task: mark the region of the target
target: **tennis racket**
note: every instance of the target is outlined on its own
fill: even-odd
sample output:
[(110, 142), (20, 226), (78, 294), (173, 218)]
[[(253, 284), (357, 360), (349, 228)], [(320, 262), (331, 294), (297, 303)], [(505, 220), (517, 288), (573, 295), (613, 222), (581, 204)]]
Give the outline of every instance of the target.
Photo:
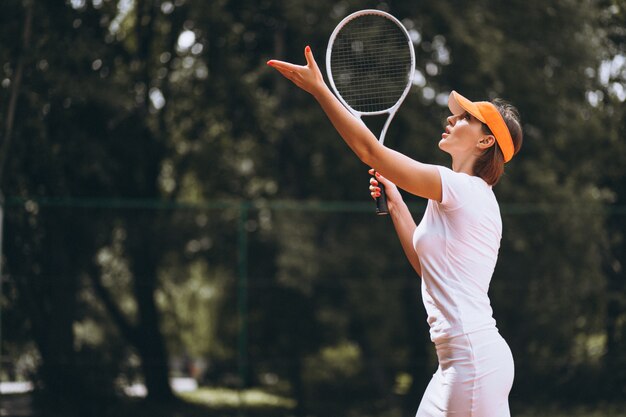
[[(378, 140), (383, 143), (388, 128), (392, 119), (405, 98), (411, 86), (415, 64), (415, 55), (412, 43), (406, 28), (394, 17), (388, 13), (378, 10), (361, 10), (346, 17), (336, 27), (330, 37), (326, 55), (326, 68), (331, 87), (344, 106), (356, 117), (380, 115), (388, 114)], [(382, 193), (376, 200), (376, 214), (381, 215), (388, 214), (383, 184), (378, 183)]]

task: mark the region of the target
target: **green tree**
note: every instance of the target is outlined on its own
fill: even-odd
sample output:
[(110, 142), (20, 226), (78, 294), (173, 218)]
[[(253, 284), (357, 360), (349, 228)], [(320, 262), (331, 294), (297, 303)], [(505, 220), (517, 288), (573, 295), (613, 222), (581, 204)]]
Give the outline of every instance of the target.
[(607, 280), (606, 289), (606, 353), (604, 357), (604, 371), (609, 376), (606, 380), (607, 389), (618, 398), (623, 397), (626, 384), (626, 374), (623, 370), (626, 358), (623, 353), (626, 342), (624, 338), (624, 319), (626, 312), (624, 269), (626, 262), (626, 248), (625, 243), (626, 217), (622, 211), (626, 201), (625, 175), (623, 163), (626, 158), (626, 147), (623, 140), (626, 130), (624, 109), (626, 77), (626, 35), (623, 28), (626, 21), (626, 2), (622, 1), (601, 2), (602, 9), (600, 20), (605, 35), (604, 42), (601, 46), (603, 60), (596, 72), (589, 74), (595, 76), (600, 85), (588, 93), (594, 107), (590, 117), (597, 125), (597, 130), (603, 133), (595, 139), (599, 141), (596, 145), (601, 153), (601, 190), (614, 206), (610, 206), (606, 227), (607, 239), (610, 245), (607, 249), (604, 261)]

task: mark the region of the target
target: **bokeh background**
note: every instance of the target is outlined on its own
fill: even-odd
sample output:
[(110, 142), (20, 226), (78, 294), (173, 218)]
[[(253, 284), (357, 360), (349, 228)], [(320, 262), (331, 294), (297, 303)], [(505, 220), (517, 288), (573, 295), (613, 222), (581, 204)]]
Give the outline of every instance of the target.
[[(375, 217), (369, 196), (367, 168), (345, 146), (313, 99), (264, 65), (271, 57), (303, 63), (303, 48), (309, 44), (322, 64), (330, 32), (345, 15), (362, 8), (379, 8), (398, 16), (409, 29), (418, 56), (415, 84), (390, 128), (385, 144), (428, 163), (450, 163), (436, 147), (447, 115), (446, 96), (454, 88), (473, 100), (503, 97), (519, 107), (525, 132), (524, 147), (495, 189), (501, 205), (505, 232), (490, 293), (499, 329), (510, 344), (516, 361), (516, 378), (510, 399), (514, 416), (625, 416), (626, 405), (626, 2), (622, 0), (389, 0), (385, 2), (345, 0), (3, 0), (0, 9), (0, 188), (2, 195), (1, 349), (2, 415), (99, 416), (413, 416), (436, 364), (419, 292), (419, 280), (404, 258), (389, 219)], [(419, 220), (425, 201), (406, 195), (413, 214)]]

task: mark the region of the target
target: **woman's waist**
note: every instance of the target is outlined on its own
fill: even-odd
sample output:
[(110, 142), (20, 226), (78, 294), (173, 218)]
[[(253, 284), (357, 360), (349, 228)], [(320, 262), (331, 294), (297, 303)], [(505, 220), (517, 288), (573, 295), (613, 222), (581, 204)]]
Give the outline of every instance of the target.
[(428, 317), (427, 321), (430, 327), (430, 331), (431, 339), (435, 345), (449, 341), (456, 337), (486, 331), (495, 331), (497, 334), (496, 321), (493, 317), (490, 306), (479, 312), (466, 312), (462, 313), (452, 309), (446, 310), (437, 307), (434, 303), (426, 306)]
[(433, 340), (436, 349), (466, 349), (479, 346), (486, 343), (503, 340), (503, 339), (495, 325), (482, 328), (466, 332), (462, 332), (447, 334), (442, 334)]
[(435, 342), (436, 353), (440, 364), (450, 364), (456, 362), (473, 361), (487, 359), (495, 353), (500, 352), (510, 352), (508, 345), (497, 329), (498, 328), (489, 328), (440, 339)]

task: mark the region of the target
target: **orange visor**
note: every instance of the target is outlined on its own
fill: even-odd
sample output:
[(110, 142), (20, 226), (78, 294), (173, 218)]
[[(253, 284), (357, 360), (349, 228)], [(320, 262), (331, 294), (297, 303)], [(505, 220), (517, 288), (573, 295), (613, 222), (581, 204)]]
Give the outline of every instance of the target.
[(489, 102), (472, 102), (455, 91), (452, 91), (449, 97), (448, 106), (452, 113), (456, 115), (466, 111), (488, 126), (495, 138), (503, 154), (505, 162), (510, 161), (514, 153), (514, 146), (512, 138), (508, 128), (502, 116), (495, 106)]

